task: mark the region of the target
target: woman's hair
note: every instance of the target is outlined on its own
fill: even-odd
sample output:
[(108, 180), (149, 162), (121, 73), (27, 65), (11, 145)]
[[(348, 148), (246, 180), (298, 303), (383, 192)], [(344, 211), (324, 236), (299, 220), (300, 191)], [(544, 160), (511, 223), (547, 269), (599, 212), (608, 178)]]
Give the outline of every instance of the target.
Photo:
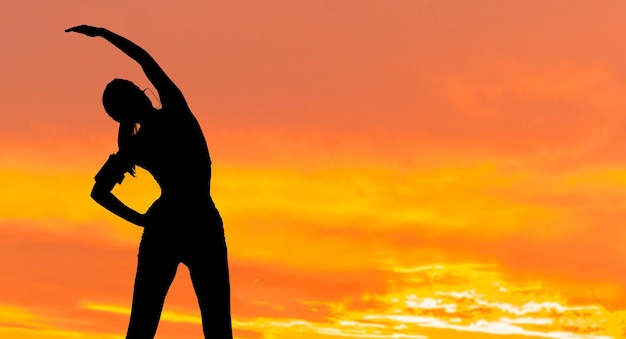
[[(131, 141), (133, 136), (136, 132), (136, 125), (133, 123), (121, 122), (119, 127), (118, 134), (118, 149), (124, 153), (129, 152), (132, 145)], [(130, 175), (135, 176), (135, 167), (134, 163), (125, 163), (125, 172), (128, 172)]]
[(103, 93), (102, 100), (105, 111), (114, 119), (120, 122), (126, 120), (133, 120), (132, 114), (136, 114), (153, 106), (150, 100), (141, 89), (132, 82), (128, 80), (116, 78), (107, 84)]
[[(147, 107), (152, 107), (151, 102), (142, 90), (131, 81), (123, 79), (113, 79), (105, 88), (102, 99), (105, 110), (112, 118), (120, 123), (118, 134), (118, 147), (120, 151), (124, 151), (131, 147), (132, 136), (136, 133), (136, 122), (129, 114), (143, 110)], [(135, 165), (129, 162), (126, 172), (135, 175)]]

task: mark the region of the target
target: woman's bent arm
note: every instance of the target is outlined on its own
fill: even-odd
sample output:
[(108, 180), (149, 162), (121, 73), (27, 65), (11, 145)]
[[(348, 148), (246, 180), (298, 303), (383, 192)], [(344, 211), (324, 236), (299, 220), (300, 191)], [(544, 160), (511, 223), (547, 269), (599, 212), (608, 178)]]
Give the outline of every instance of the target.
[(120, 201), (111, 191), (112, 187), (108, 187), (102, 183), (96, 182), (91, 192), (92, 199), (111, 212), (124, 219), (138, 226), (144, 226), (144, 215), (132, 209)]
[(98, 172), (95, 177), (95, 183), (91, 192), (91, 197), (99, 204), (111, 212), (128, 221), (139, 226), (144, 226), (144, 216), (123, 203), (111, 193), (116, 184), (121, 184), (124, 178), (124, 173), (128, 171), (128, 164), (124, 162), (120, 156), (116, 154), (112, 154)]

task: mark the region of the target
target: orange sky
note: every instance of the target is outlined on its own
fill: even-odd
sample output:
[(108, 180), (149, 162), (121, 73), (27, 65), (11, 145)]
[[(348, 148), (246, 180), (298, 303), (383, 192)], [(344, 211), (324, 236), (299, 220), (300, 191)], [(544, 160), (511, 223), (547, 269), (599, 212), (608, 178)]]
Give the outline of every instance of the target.
[[(0, 5), (0, 101), (4, 104), (0, 129), (0, 337), (22, 339), (90, 338), (119, 339), (125, 334), (141, 230), (108, 213), (89, 198), (93, 177), (108, 155), (116, 151), (116, 126), (101, 107), (101, 92), (114, 77), (128, 78), (142, 87), (150, 86), (137, 65), (105, 41), (62, 31), (77, 24), (101, 25), (132, 40), (148, 50), (183, 91), (207, 138), (213, 161), (212, 194), (224, 218), (231, 267), (233, 324), (238, 339), (335, 338), (507, 338), (604, 339), (626, 337), (626, 102), (625, 2), (619, 1), (429, 1), (425, 0), (245, 1), (119, 1), (94, 2), (64, 1), (6, 1)], [(186, 268), (181, 266), (166, 303), (157, 338), (200, 338), (199, 312)], [(137, 177), (128, 179), (114, 191), (132, 206), (144, 212), (160, 192), (149, 174), (139, 169)]]

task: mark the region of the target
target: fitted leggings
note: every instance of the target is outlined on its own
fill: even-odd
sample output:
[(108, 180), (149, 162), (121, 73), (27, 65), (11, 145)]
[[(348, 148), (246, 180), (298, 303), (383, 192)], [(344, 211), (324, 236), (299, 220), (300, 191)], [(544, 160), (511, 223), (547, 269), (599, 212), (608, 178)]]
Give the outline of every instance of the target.
[(153, 339), (156, 332), (167, 292), (175, 276), (179, 263), (183, 263), (189, 268), (191, 279), (200, 307), (203, 331), (205, 338), (224, 339), (232, 339), (232, 333), (230, 307), (230, 290), (226, 243), (222, 231), (210, 234), (167, 235), (152, 233), (146, 228), (140, 244), (131, 313), (126, 339)]

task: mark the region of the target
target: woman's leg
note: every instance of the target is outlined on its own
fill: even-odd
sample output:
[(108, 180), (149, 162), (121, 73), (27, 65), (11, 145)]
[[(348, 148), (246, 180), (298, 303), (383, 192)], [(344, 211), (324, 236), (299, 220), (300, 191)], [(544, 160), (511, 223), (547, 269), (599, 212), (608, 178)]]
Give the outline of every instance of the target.
[(138, 257), (138, 264), (134, 287), (134, 291), (129, 325), (126, 337), (128, 339), (153, 339), (156, 332), (167, 292), (175, 276), (177, 268), (179, 262), (174, 254), (168, 253), (167, 248), (148, 243), (144, 239), (141, 244)]
[(222, 236), (222, 241), (212, 241), (209, 243), (204, 243), (193, 246), (195, 250), (189, 252), (184, 263), (188, 266), (195, 292), (197, 296), (201, 313), (203, 330), (205, 338), (218, 339), (233, 339), (232, 331), (230, 303), (230, 287), (226, 245)]

